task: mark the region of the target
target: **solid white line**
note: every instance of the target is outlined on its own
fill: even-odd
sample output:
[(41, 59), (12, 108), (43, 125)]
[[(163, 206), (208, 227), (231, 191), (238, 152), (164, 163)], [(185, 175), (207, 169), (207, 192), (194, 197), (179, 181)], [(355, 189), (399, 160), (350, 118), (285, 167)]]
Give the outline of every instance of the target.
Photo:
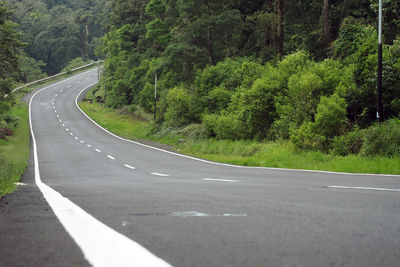
[(169, 177), (171, 175), (168, 174), (158, 173), (152, 172), (154, 173), (150, 173), (153, 175), (165, 177)]
[(100, 266), (170, 266), (169, 264), (154, 255), (139, 244), (112, 229), (92, 216), (68, 199), (62, 196), (61, 194), (45, 184), (41, 181), (36, 141), (32, 124), (32, 102), (35, 96), (40, 92), (53, 86), (54, 84), (37, 91), (31, 98), (29, 102), (29, 121), (33, 145), (35, 180), (36, 184), (49, 204), (55, 214), (63, 226), (82, 251), (86, 260), (95, 267)]
[(239, 182), (239, 180), (235, 180), (223, 179), (217, 179), (209, 178), (205, 178), (201, 180), (206, 181), (212, 181), (227, 182)]
[(202, 159), (169, 151), (162, 149), (143, 144), (136, 141), (129, 140), (119, 136), (109, 131), (100, 125), (86, 114), (78, 105), (78, 99), (81, 94), (96, 83), (93, 83), (80, 91), (75, 99), (75, 104), (82, 114), (98, 127), (112, 136), (118, 139), (131, 143), (144, 147), (158, 151), (170, 154), (176, 156), (193, 160), (214, 165), (223, 166), (234, 168), (249, 169), (274, 170), (282, 171), (299, 172), (316, 173), (341, 175), (358, 176), (370, 176), (393, 177), (400, 177), (400, 175), (384, 174), (355, 173), (336, 172), (330, 171), (307, 170), (303, 169), (288, 169), (284, 168), (262, 167), (256, 167), (235, 165), (224, 163), (220, 163)]
[(100, 149), (96, 149), (94, 150), (100, 153), (102, 151)]
[(135, 170), (136, 168), (130, 165), (126, 164), (122, 165), (130, 169)]
[(112, 160), (116, 160), (115, 159), (113, 156), (109, 155), (107, 155), (108, 158)]
[(400, 189), (390, 188), (383, 188), (365, 187), (360, 187), (342, 186), (328, 186), (328, 188), (346, 189), (364, 190), (370, 190), (381, 191), (385, 191), (400, 192)]

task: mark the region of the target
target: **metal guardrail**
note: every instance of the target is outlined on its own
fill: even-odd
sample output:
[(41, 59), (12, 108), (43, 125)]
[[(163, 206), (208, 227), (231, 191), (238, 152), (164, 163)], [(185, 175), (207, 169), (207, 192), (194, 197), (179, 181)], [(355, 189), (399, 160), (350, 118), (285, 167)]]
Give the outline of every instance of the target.
[(105, 60), (98, 60), (100, 61), (93, 62), (77, 68), (71, 69), (70, 71), (58, 73), (58, 74), (41, 79), (25, 84), (16, 88), (11, 91), (11, 93), (15, 93), (14, 92), (31, 85), (45, 81), (55, 78), (59, 76), (64, 75), (70, 72), (76, 71), (90, 66), (93, 65), (95, 65), (104, 61)]

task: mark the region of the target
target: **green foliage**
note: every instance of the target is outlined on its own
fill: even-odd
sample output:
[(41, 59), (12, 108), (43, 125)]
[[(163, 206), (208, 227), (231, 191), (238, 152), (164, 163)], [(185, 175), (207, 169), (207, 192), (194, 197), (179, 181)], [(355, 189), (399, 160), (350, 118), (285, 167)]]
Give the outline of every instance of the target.
[(340, 136), (336, 136), (333, 141), (332, 145), (332, 149), (331, 152), (335, 155), (345, 156), (351, 154), (358, 154), (363, 146), (364, 140), (365, 131), (363, 130), (355, 129), (355, 130), (346, 134)]
[(380, 155), (392, 157), (395, 156), (400, 156), (400, 119), (391, 119), (381, 124), (376, 124), (372, 125), (369, 129), (365, 131), (364, 142), (360, 152), (363, 155), (373, 156), (374, 155)]
[(166, 125), (171, 127), (178, 128), (188, 125), (192, 122), (198, 121), (199, 115), (194, 108), (195, 98), (191, 95), (183, 88), (176, 87), (176, 88), (170, 90), (166, 97), (166, 101), (167, 107), (165, 115), (165, 121)]
[(149, 4), (146, 7), (146, 14), (147, 14), (153, 17), (159, 17), (164, 14), (167, 8), (167, 5), (165, 1), (161, 0), (150, 0)]
[(333, 95), (329, 97), (322, 96), (317, 108), (317, 113), (315, 118), (315, 122), (305, 121), (298, 130), (292, 129), (291, 138), (292, 142), (298, 147), (302, 149), (310, 149), (328, 151), (331, 145), (333, 138), (340, 135), (344, 132), (346, 120), (346, 105), (345, 100), (336, 95)]
[(62, 72), (65, 72), (69, 70), (69, 71), (76, 68), (83, 66), (90, 63), (89, 61), (84, 61), (84, 60), (81, 56), (70, 61), (67, 65), (67, 66), (62, 69)]

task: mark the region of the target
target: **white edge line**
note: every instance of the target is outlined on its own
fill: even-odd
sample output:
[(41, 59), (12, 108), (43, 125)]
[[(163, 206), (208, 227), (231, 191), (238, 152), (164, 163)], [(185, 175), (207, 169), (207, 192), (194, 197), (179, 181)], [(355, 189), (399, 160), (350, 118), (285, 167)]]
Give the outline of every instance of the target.
[(316, 170), (296, 169), (277, 168), (267, 167), (256, 167), (235, 165), (224, 163), (220, 163), (202, 159), (194, 157), (173, 152), (158, 148), (143, 144), (136, 141), (126, 139), (115, 134), (109, 131), (100, 125), (86, 114), (78, 105), (78, 99), (81, 94), (86, 90), (97, 83), (97, 81), (81, 90), (75, 99), (75, 103), (76, 107), (80, 110), (82, 114), (98, 127), (104, 131), (118, 139), (138, 145), (144, 147), (159, 151), (173, 155), (205, 163), (216, 165), (229, 167), (236, 168), (250, 169), (273, 170), (283, 171), (300, 172), (320, 173), (325, 174), (336, 174), (354, 176), (369, 176), (392, 177), (400, 177), (400, 175), (388, 174), (380, 174), (358, 173), (350, 173), (342, 172), (324, 171)]
[(365, 190), (385, 191), (400, 192), (400, 189), (390, 188), (384, 188), (366, 187), (361, 187), (343, 186), (336, 186), (332, 185), (334, 186), (328, 186), (328, 188), (345, 189)]
[(95, 218), (53, 189), (42, 182), (40, 175), (36, 141), (32, 125), (32, 113), (31, 108), (34, 97), (40, 92), (54, 85), (54, 84), (37, 91), (31, 98), (29, 102), (29, 123), (33, 145), (34, 163), (35, 182), (57, 217), (66, 230), (80, 248), (88, 262), (94, 266), (170, 266), (170, 265), (150, 252), (139, 244), (112, 229)]
[(237, 180), (221, 179), (207, 178), (206, 178), (201, 179), (204, 181), (212, 181), (227, 182), (231, 182), (236, 183), (234, 182), (239, 182), (241, 181)]

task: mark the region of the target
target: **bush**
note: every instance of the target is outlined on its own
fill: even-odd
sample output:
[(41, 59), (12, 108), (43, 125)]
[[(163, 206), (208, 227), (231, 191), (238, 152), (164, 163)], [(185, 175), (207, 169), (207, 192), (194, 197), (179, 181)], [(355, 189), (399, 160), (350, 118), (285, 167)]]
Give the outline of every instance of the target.
[(373, 155), (392, 156), (400, 156), (400, 119), (391, 119), (381, 124), (376, 124), (372, 125), (369, 129), (365, 131), (364, 143), (360, 152), (362, 155), (375, 156)]
[(196, 106), (194, 97), (188, 93), (185, 89), (177, 87), (170, 90), (167, 95), (166, 98), (167, 109), (164, 117), (166, 125), (171, 127), (178, 128), (185, 126), (198, 121), (198, 114), (196, 111)]
[(305, 149), (320, 150), (327, 151), (329, 148), (334, 137), (342, 134), (344, 130), (346, 119), (346, 105), (345, 100), (336, 95), (333, 95), (329, 97), (322, 96), (317, 108), (317, 112), (315, 122), (305, 121), (298, 130), (292, 130), (291, 137), (292, 141), (297, 147)]
[(178, 134), (182, 134), (186, 136), (190, 139), (193, 140), (197, 140), (204, 139), (207, 137), (207, 133), (205, 128), (204, 125), (200, 124), (191, 124), (178, 131)]
[(363, 145), (364, 141), (364, 132), (365, 131), (356, 129), (357, 130), (355, 130), (344, 135), (338, 136), (337, 136), (333, 139), (331, 152), (335, 155), (345, 156), (349, 154), (358, 154), (360, 151)]

